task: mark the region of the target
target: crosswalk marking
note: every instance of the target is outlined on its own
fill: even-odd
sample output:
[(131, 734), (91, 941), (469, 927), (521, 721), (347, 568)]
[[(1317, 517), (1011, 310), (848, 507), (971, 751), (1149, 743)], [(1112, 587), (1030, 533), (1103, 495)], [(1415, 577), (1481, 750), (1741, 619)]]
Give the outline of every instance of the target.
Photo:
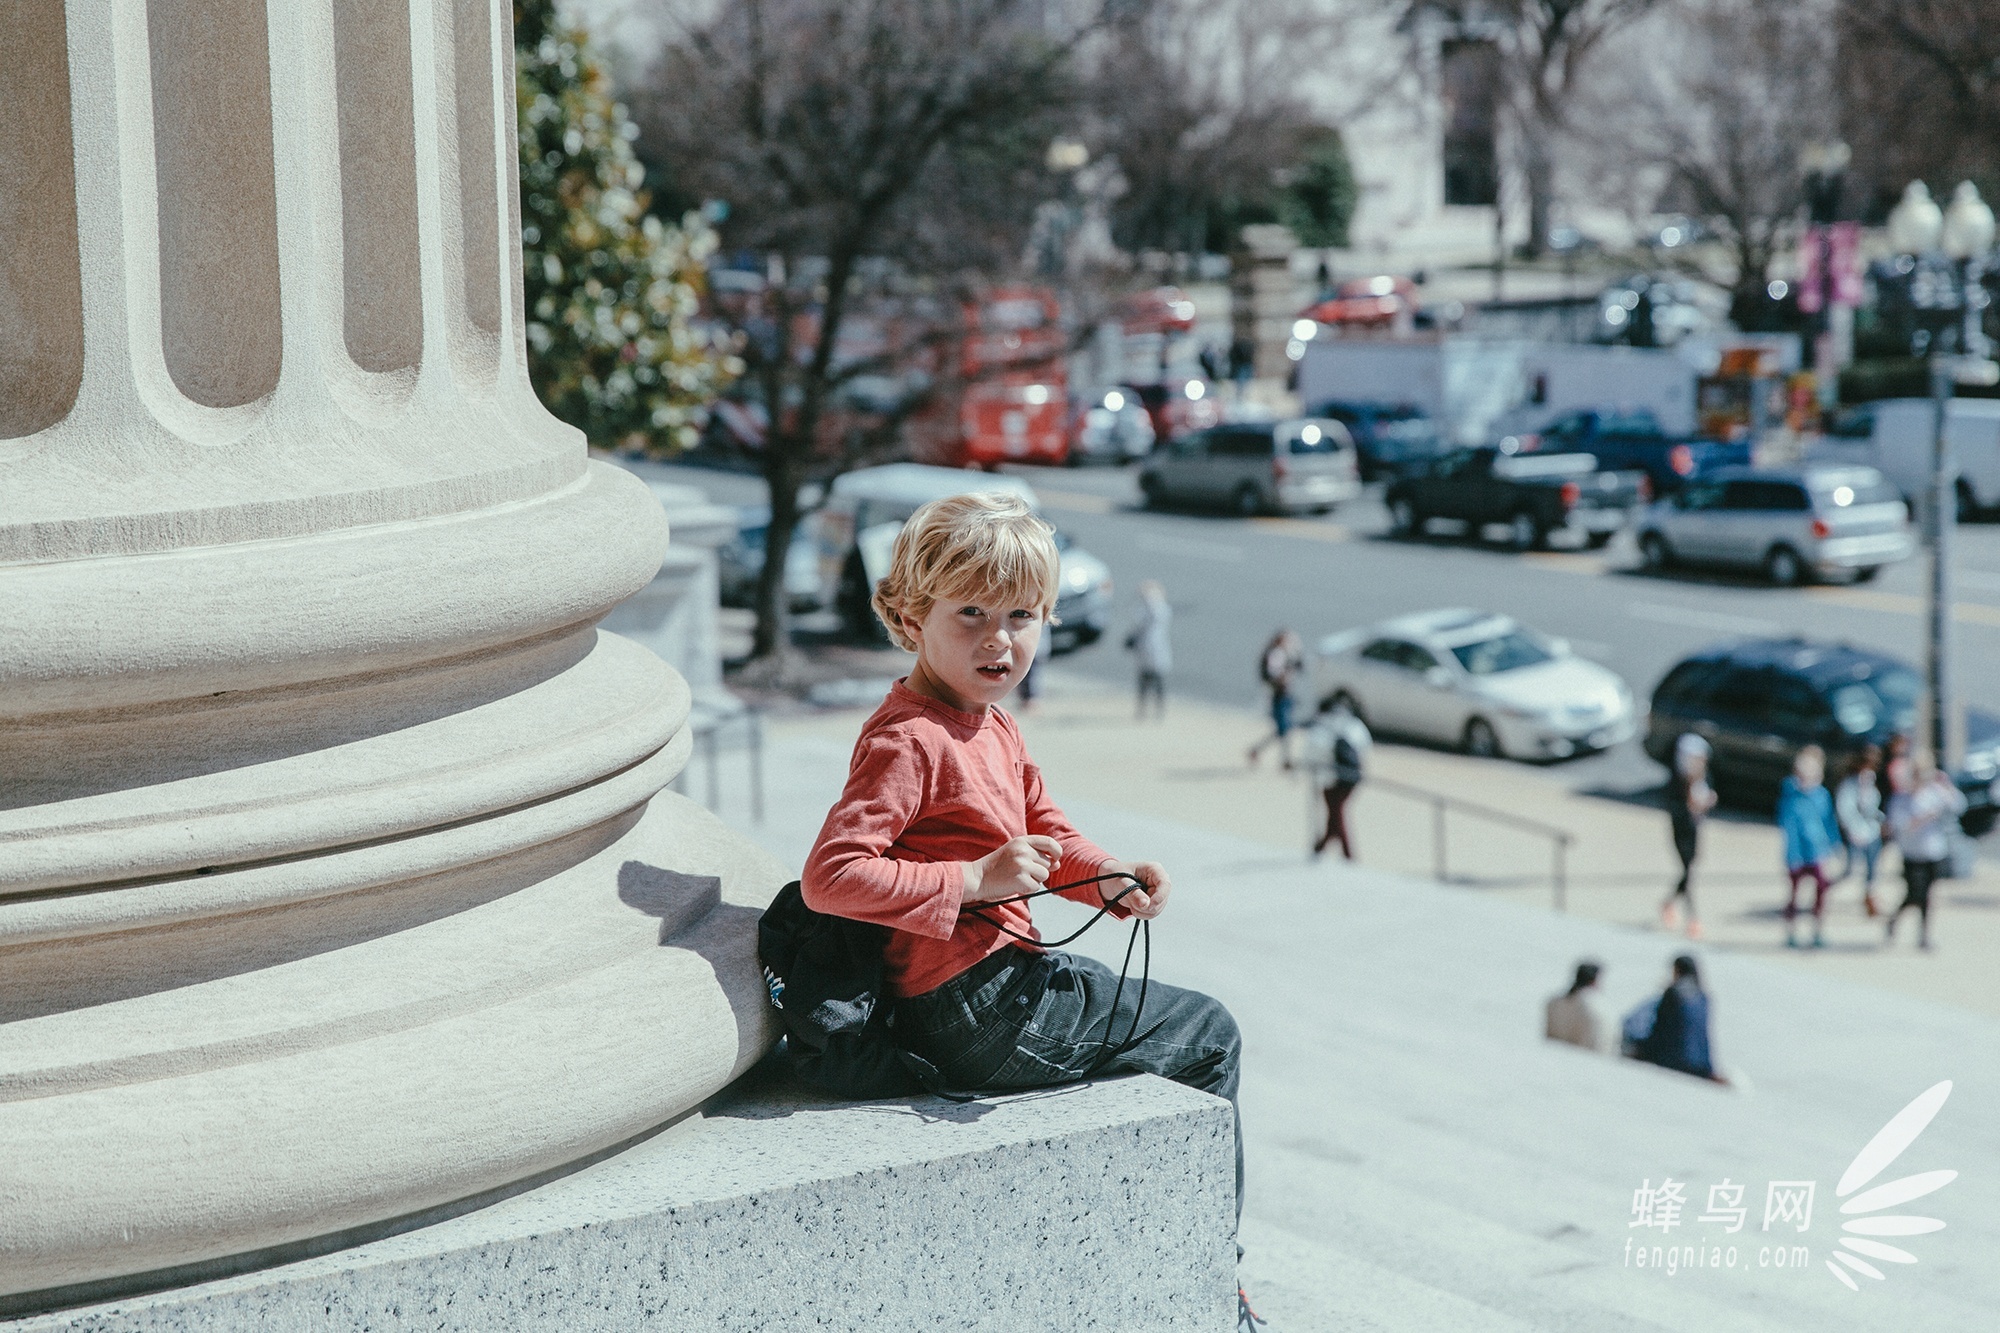
[(1068, 491), (1044, 489), (1037, 487), (1036, 495), (1045, 507), (1076, 512), (1099, 514), (1107, 514), (1113, 511), (1115, 503), (1107, 497)]
[(1277, 534), (1333, 543), (1343, 543), (1352, 540), (1351, 531), (1341, 524), (1287, 517), (1259, 517), (1249, 520), (1258, 527)]
[[(1922, 615), (1926, 613), (1928, 604), (1925, 598), (1914, 595), (1848, 587), (1819, 587), (1806, 590), (1810, 597), (1851, 608), (1889, 614)], [(1958, 623), (2000, 627), (2000, 607), (1982, 603), (1958, 602), (1954, 604), (1954, 618)]]
[(1603, 556), (1576, 552), (1526, 552), (1520, 558), (1530, 561), (1541, 567), (1552, 571), (1590, 576), (1600, 575), (1608, 572), (1609, 565)]

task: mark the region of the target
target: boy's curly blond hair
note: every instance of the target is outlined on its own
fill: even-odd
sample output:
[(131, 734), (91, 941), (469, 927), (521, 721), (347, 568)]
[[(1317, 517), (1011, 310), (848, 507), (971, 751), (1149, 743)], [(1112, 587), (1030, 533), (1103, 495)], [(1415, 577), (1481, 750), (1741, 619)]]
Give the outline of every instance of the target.
[(904, 632), (903, 619), (922, 620), (938, 600), (978, 600), (989, 595), (1014, 607), (1038, 608), (1052, 623), (1059, 582), (1059, 557), (1052, 528), (1017, 495), (1000, 491), (950, 497), (925, 504), (910, 518), (896, 538), (890, 568), (876, 587), (871, 603), (893, 641), (906, 651), (917, 652), (917, 644)]

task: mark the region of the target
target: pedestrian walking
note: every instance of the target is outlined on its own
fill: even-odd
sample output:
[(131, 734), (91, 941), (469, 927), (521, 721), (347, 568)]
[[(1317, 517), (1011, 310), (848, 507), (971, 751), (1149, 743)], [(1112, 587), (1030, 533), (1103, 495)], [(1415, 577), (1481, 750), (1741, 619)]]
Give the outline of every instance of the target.
[(1166, 708), (1166, 680), (1172, 666), (1171, 635), (1172, 611), (1161, 584), (1156, 580), (1146, 580), (1139, 585), (1140, 611), (1136, 625), (1126, 640), (1126, 647), (1135, 654), (1137, 665), (1136, 719), (1144, 721), (1149, 698), (1153, 701), (1156, 717), (1163, 720)]
[(1944, 873), (1951, 854), (1952, 834), (1958, 817), (1966, 807), (1966, 799), (1948, 773), (1939, 770), (1930, 752), (1920, 750), (1912, 757), (1910, 790), (1891, 799), (1888, 823), (1901, 855), (1906, 888), (1904, 900), (1888, 918), (1885, 929), (1885, 942), (1893, 943), (1899, 918), (1905, 910), (1915, 907), (1919, 916), (1919, 948), (1931, 949), (1929, 929), (1929, 895), (1933, 882)]
[(1783, 835), (1789, 889), (1785, 915), (1787, 947), (1798, 947), (1795, 930), (1800, 885), (1808, 880), (1814, 884), (1812, 948), (1823, 947), (1824, 906), (1830, 885), (1825, 866), (1826, 858), (1841, 839), (1831, 796), (1823, 784), (1824, 753), (1817, 745), (1806, 745), (1796, 755), (1792, 774), (1782, 782), (1777, 818)]
[(1259, 674), (1270, 695), (1269, 712), (1273, 725), (1273, 733), (1257, 742), (1248, 751), (1248, 762), (1254, 766), (1265, 748), (1275, 743), (1279, 751), (1283, 767), (1288, 771), (1292, 766), (1290, 739), (1295, 702), (1294, 695), (1297, 679), (1304, 666), (1303, 649), (1298, 636), (1288, 628), (1280, 628), (1267, 644), (1259, 659)]
[(1606, 1050), (1604, 1025), (1593, 1001), (1602, 971), (1601, 965), (1591, 959), (1577, 963), (1573, 981), (1568, 990), (1549, 999), (1545, 1007), (1545, 1036), (1547, 1040), (1563, 1042), (1597, 1052)]
[[(1682, 954), (1673, 960), (1671, 980), (1651, 1009), (1650, 1025), (1629, 1052), (1634, 1058), (1669, 1069), (1721, 1083), (1728, 1081), (1715, 1070), (1710, 1035), (1708, 998), (1701, 984), (1697, 962), (1691, 955)], [(1645, 1006), (1633, 1016), (1645, 1027)]]
[(1021, 712), (1026, 715), (1038, 712), (1038, 702), (1044, 682), (1042, 671), (1043, 665), (1052, 655), (1053, 636), (1044, 632), (1040, 637), (1034, 654), (1017, 690)]
[(1884, 845), (1884, 801), (1877, 777), (1882, 761), (1882, 752), (1877, 746), (1867, 744), (1851, 762), (1848, 772), (1834, 793), (1835, 810), (1846, 853), (1840, 878), (1844, 880), (1852, 874), (1858, 856), (1864, 869), (1863, 905), (1866, 916), (1873, 919), (1880, 913), (1873, 895), (1880, 855)]
[(1699, 851), (1699, 827), (1718, 799), (1707, 779), (1710, 746), (1702, 737), (1688, 732), (1678, 738), (1668, 790), (1668, 809), (1673, 843), (1681, 864), (1680, 878), (1660, 909), (1663, 928), (1676, 930), (1678, 912), (1685, 911), (1687, 938), (1700, 940), (1702, 931), (1691, 893), (1692, 869)]
[(1234, 382), (1238, 402), (1242, 400), (1253, 377), (1256, 349), (1255, 341), (1247, 336), (1239, 336), (1232, 339), (1228, 349), (1228, 367), (1230, 379)]
[(1197, 359), (1205, 377), (1212, 383), (1219, 383), (1224, 379), (1222, 359), (1213, 342), (1206, 342), (1201, 346)]
[(1321, 856), (1330, 842), (1338, 841), (1344, 858), (1350, 861), (1356, 859), (1345, 815), (1346, 805), (1365, 776), (1366, 757), (1372, 746), (1372, 737), (1364, 723), (1343, 703), (1330, 699), (1322, 702), (1313, 722), (1305, 728), (1305, 760), (1325, 804), (1325, 823), (1312, 851), (1315, 858)]
[(1883, 768), (1888, 787), (1885, 804), (1897, 794), (1909, 792), (1912, 784), (1911, 737), (1906, 733), (1898, 733), (1890, 739), (1887, 756)]

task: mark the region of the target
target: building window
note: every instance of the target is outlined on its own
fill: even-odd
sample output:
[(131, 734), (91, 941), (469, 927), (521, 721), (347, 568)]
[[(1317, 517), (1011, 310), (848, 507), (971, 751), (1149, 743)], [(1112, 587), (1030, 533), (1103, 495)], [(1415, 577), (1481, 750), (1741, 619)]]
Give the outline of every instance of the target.
[(1497, 131), (1501, 82), (1499, 50), (1491, 40), (1449, 40), (1442, 45), (1441, 64), (1444, 117), (1444, 202), (1448, 205), (1496, 206), (1499, 195)]

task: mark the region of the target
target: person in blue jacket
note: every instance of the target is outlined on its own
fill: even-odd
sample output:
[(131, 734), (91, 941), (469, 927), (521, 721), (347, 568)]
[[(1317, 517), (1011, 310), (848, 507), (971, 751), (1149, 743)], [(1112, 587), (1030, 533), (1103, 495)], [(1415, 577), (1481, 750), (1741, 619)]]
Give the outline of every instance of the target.
[(1830, 884), (1825, 862), (1842, 840), (1831, 795), (1823, 784), (1824, 753), (1817, 745), (1807, 745), (1796, 754), (1792, 773), (1781, 786), (1777, 815), (1783, 838), (1789, 889), (1785, 915), (1787, 947), (1798, 947), (1795, 929), (1800, 886), (1809, 878), (1814, 883), (1812, 947), (1823, 947), (1823, 915)]
[(1636, 1058), (1676, 1071), (1722, 1083), (1728, 1082), (1715, 1070), (1710, 1045), (1708, 1003), (1693, 956), (1682, 954), (1672, 961), (1672, 980), (1659, 999), (1651, 1030), (1632, 1053)]

